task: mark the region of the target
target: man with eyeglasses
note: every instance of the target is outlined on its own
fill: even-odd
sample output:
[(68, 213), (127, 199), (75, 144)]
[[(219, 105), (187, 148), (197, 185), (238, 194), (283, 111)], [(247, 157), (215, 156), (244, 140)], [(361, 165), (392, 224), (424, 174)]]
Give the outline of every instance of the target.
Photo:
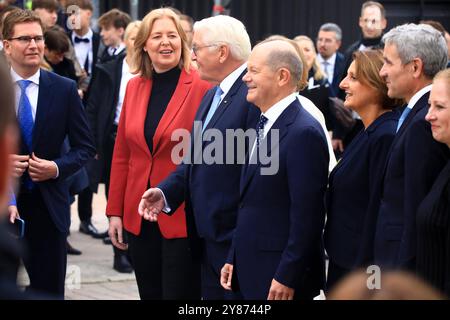
[[(63, 300), (67, 260), (66, 251), (66, 240), (70, 224), (70, 215), (69, 192), (66, 178), (76, 172), (95, 152), (89, 130), (75, 82), (52, 73), (40, 69), (44, 51), (43, 27), (40, 18), (34, 13), (28, 10), (16, 10), (6, 17), (2, 31), (5, 54), (11, 65), (11, 75), (15, 84), (16, 96), (16, 109), (22, 141), (19, 154), (11, 155), (14, 175), (20, 179), (20, 190), (17, 195), (17, 204), (21, 217), (25, 222), (25, 243), (28, 248), (28, 255), (24, 261), (30, 280), (30, 289), (48, 293)], [(64, 140), (68, 136), (71, 146), (67, 153), (61, 153)]]
[[(202, 299), (217, 300), (236, 298), (233, 293), (224, 291), (219, 282), (221, 268), (225, 262), (230, 247), (234, 229), (236, 225), (239, 202), (239, 187), (242, 164), (238, 163), (234, 150), (223, 148), (224, 159), (233, 159), (232, 164), (223, 164), (215, 163), (208, 165), (203, 160), (201, 164), (183, 164), (156, 188), (149, 189), (144, 195), (144, 201), (140, 203), (142, 207), (156, 207), (158, 212), (173, 213), (185, 200), (186, 220), (192, 252), (201, 259), (201, 281)], [(216, 86), (205, 94), (198, 110), (195, 120), (201, 121), (204, 131), (211, 129), (218, 130), (225, 137), (227, 129), (233, 130), (255, 128), (260, 113), (257, 108), (246, 100), (248, 90), (242, 79), (247, 69), (246, 62), (251, 51), (251, 43), (244, 25), (236, 19), (228, 16), (216, 16), (195, 22), (192, 51), (192, 58), (197, 64), (200, 77)], [(211, 142), (204, 142), (202, 147), (206, 149)], [(144, 215), (144, 218), (151, 220), (155, 216)], [(192, 135), (190, 141), (195, 141), (196, 137)]]

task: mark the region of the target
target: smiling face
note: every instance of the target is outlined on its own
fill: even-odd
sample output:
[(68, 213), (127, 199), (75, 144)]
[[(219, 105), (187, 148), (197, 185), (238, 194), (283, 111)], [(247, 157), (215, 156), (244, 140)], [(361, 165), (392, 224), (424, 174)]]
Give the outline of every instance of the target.
[[(24, 77), (29, 77), (38, 71), (44, 54), (44, 41), (38, 41), (32, 40), (29, 42), (16, 39), (17, 40), (4, 40), (4, 50), (14, 70)], [(15, 25), (13, 31), (11, 38), (23, 37), (25, 36), (34, 37), (39, 36), (43, 37), (43, 32), (40, 24), (36, 22), (31, 22), (29, 23), (20, 23)]]
[(430, 105), (428, 112), (425, 119), (430, 122), (433, 138), (438, 141), (447, 144), (450, 148), (450, 87), (447, 80), (439, 79), (434, 82), (430, 95), (429, 101)]
[(357, 112), (366, 106), (373, 104), (378, 102), (379, 96), (376, 89), (371, 87), (362, 81), (362, 79), (358, 79), (357, 76), (356, 64), (353, 60), (347, 72), (347, 76), (342, 80), (340, 84), (340, 88), (346, 92), (344, 106), (348, 107)]
[(167, 71), (175, 67), (180, 63), (182, 50), (182, 42), (175, 24), (171, 18), (167, 17), (163, 17), (154, 21), (150, 34), (145, 44), (144, 49), (148, 54), (151, 60), (155, 71), (159, 73)]
[(306, 40), (301, 40), (297, 41), (297, 43), (302, 51), (304, 55), (307, 65), (307, 70), (311, 69), (314, 63), (316, 56), (316, 54), (313, 43), (311, 41), (304, 39)]

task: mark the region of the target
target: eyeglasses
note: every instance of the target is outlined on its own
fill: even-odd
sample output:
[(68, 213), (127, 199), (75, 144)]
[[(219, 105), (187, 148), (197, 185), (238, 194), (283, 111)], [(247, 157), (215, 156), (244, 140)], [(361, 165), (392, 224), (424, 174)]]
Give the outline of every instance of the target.
[(37, 36), (32, 37), (30, 36), (21, 36), (7, 39), (8, 41), (17, 40), (22, 44), (26, 45), (30, 44), (33, 39), (35, 42), (36, 43), (40, 43), (44, 41), (44, 37), (43, 35), (39, 35)]
[(217, 44), (210, 44), (212, 45), (199, 46), (195, 46), (195, 44), (192, 48), (192, 52), (196, 55), (197, 55), (197, 52), (201, 49), (209, 47), (214, 47), (219, 45)]

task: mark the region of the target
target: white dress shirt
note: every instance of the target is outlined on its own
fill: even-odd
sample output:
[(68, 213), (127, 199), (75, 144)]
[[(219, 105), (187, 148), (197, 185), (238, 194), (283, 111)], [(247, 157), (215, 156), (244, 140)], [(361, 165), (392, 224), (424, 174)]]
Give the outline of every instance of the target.
[(408, 103), (408, 104), (406, 108), (412, 109), (418, 101), (422, 96), (431, 91), (432, 86), (431, 84), (423, 88), (414, 94)]
[[(92, 73), (93, 53), (93, 32), (90, 28), (85, 35), (81, 36), (73, 32), (71, 36), (73, 45), (76, 55), (78, 61), (81, 67), (84, 68), (86, 58), (88, 58), (88, 73), (90, 74)], [(89, 39), (89, 42), (83, 42), (75, 43), (75, 37), (86, 39)]]
[(121, 52), (125, 50), (126, 47), (124, 43), (121, 43), (119, 46), (115, 47), (108, 47), (108, 54), (111, 56), (120, 54)]
[[(331, 58), (325, 59), (320, 55), (321, 54), (317, 55), (318, 62), (319, 61), (321, 66), (322, 66), (324, 72), (326, 73), (328, 80), (329, 83), (332, 84), (334, 75), (334, 71), (336, 59), (336, 53), (329, 57)], [(326, 61), (327, 63), (326, 68), (324, 62)]]
[(127, 85), (130, 79), (131, 79), (137, 75), (130, 73), (129, 66), (126, 61), (126, 59), (123, 60), (122, 70), (122, 74), (119, 92), (118, 103), (117, 102), (115, 117), (114, 124), (118, 125), (122, 108), (123, 102), (125, 97)]

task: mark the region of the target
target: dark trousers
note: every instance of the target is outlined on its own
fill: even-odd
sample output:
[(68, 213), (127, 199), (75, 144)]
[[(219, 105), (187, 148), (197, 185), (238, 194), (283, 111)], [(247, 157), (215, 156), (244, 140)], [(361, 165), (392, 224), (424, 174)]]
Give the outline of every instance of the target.
[(141, 300), (173, 300), (177, 299), (200, 300), (200, 266), (194, 262), (191, 256), (187, 238), (173, 239), (166, 239), (162, 237), (157, 223), (142, 220), (141, 232), (139, 236), (127, 232), (128, 236), (129, 248), (132, 263), (135, 273), (140, 296)]
[(24, 239), (27, 249), (27, 253), (24, 262), (26, 269), (30, 279), (30, 289), (39, 292), (49, 294), (61, 299), (64, 299), (64, 288), (66, 273), (67, 258), (66, 251), (66, 234), (58, 230), (52, 220), (39, 191), (36, 186), (31, 193), (21, 194), (18, 199), (18, 209), (22, 218), (25, 222), (25, 235)]
[(78, 194), (78, 213), (80, 221), (90, 221), (92, 217), (92, 208), (93, 192), (90, 188), (89, 186), (82, 191)]
[(328, 270), (327, 274), (326, 291), (328, 292), (333, 289), (335, 285), (339, 283), (343, 278), (351, 272), (351, 270), (340, 266), (336, 264), (330, 259), (329, 262)]
[(221, 270), (227, 258), (231, 244), (230, 242), (222, 243), (218, 243), (204, 240), (204, 251), (202, 256), (201, 269), (201, 284), (202, 300), (232, 300), (241, 299), (242, 297), (239, 293), (226, 290), (220, 285), (220, 278)]

